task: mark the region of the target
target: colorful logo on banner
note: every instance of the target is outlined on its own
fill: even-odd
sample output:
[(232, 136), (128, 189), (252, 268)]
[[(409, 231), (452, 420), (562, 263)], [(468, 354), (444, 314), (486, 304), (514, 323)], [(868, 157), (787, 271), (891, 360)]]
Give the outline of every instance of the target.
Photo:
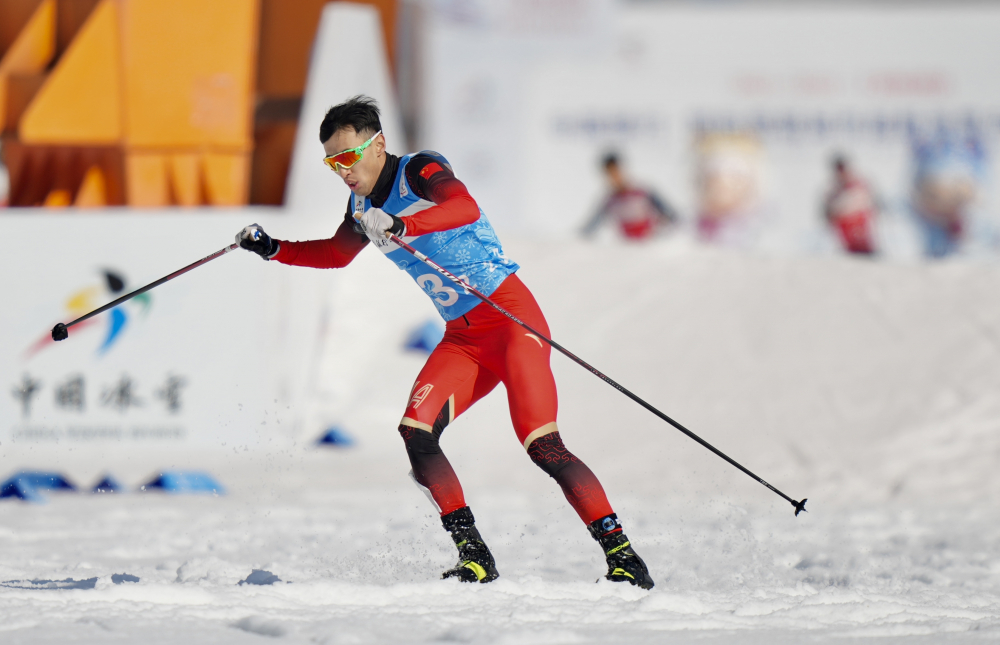
[[(99, 326), (106, 320), (103, 340), (98, 347), (97, 354), (102, 355), (106, 353), (118, 342), (136, 314), (141, 314), (144, 318), (150, 311), (152, 300), (150, 293), (143, 293), (107, 312), (77, 324), (71, 328), (71, 335), (83, 328)], [(122, 295), (125, 291), (125, 279), (119, 273), (106, 269), (103, 273), (104, 284), (88, 286), (70, 295), (66, 302), (67, 322), (74, 320), (99, 307), (106, 302)], [(25, 358), (30, 358), (54, 342), (51, 337), (51, 331), (47, 333), (31, 345), (25, 353)]]

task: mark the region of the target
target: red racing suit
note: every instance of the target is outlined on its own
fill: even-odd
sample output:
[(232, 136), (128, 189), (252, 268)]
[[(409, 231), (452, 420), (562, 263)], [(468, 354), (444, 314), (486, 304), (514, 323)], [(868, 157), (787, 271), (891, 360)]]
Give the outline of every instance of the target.
[[(437, 443), (445, 427), (500, 383), (504, 383), (515, 433), (533, 461), (558, 482), (568, 500), (586, 524), (613, 513), (596, 475), (564, 447), (556, 425), (557, 389), (549, 364), (551, 346), (487, 305), (479, 304), (463, 315), (447, 322), (445, 336), (433, 351), (416, 379), (399, 428), (409, 454), (415, 480), (429, 491), (442, 516), (465, 506), (464, 494), (456, 475)], [(481, 217), (478, 205), (450, 169), (438, 166), (433, 157), (417, 154), (402, 169), (412, 190), (435, 205), (402, 219), (408, 236), (431, 234), (469, 224)], [(350, 201), (345, 218), (332, 238), (302, 242), (279, 241), (280, 249), (272, 259), (286, 264), (322, 268), (346, 267), (370, 241), (356, 226)], [(492, 300), (540, 332), (549, 335), (547, 323), (532, 294), (515, 274), (510, 274), (490, 296)], [(390, 154), (369, 199), (374, 207), (382, 208), (400, 172), (400, 159)], [(433, 172), (424, 171), (434, 163)]]
[(849, 176), (834, 187), (827, 196), (825, 208), (827, 218), (834, 227), (845, 250), (852, 254), (869, 255), (876, 253), (874, 222), (877, 209), (875, 200), (871, 190), (865, 181), (855, 176)]

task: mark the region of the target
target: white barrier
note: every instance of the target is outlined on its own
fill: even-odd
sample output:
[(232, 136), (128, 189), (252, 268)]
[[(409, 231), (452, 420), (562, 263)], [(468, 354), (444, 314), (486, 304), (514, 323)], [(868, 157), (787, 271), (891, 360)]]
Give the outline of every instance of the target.
[[(0, 331), (0, 381), (5, 389), (0, 401), (0, 441), (46, 444), (88, 442), (165, 442), (175, 444), (255, 443), (263, 436), (291, 436), (310, 350), (316, 341), (318, 312), (323, 303), (312, 290), (319, 288), (314, 273), (302, 272), (294, 277), (241, 250), (221, 257), (110, 311), (70, 330), (69, 338), (56, 344), (47, 338), (52, 325), (69, 320), (224, 247), (252, 217), (273, 228), (287, 219), (261, 213), (235, 212), (229, 215), (116, 213), (96, 215), (10, 216), (3, 218), (5, 236), (14, 251), (0, 257), (0, 269), (6, 277), (0, 286)], [(110, 289), (106, 271), (126, 282), (115, 292)]]

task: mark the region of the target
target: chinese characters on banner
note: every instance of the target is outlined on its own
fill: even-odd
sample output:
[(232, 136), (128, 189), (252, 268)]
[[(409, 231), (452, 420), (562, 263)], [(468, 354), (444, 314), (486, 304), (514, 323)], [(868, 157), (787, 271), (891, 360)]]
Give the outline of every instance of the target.
[[(46, 441), (65, 439), (89, 440), (100, 439), (183, 439), (186, 430), (176, 423), (184, 408), (184, 390), (187, 384), (186, 377), (170, 374), (158, 383), (144, 387), (129, 374), (123, 374), (116, 380), (91, 385), (83, 374), (71, 374), (58, 381), (48, 384), (27, 371), (9, 390), (20, 410), (21, 424), (13, 428), (12, 436), (13, 440)], [(51, 397), (53, 412), (42, 414), (39, 409), (46, 397)], [(130, 412), (137, 409), (143, 412), (142, 419), (130, 418)], [(86, 416), (88, 412), (97, 412), (102, 414)]]

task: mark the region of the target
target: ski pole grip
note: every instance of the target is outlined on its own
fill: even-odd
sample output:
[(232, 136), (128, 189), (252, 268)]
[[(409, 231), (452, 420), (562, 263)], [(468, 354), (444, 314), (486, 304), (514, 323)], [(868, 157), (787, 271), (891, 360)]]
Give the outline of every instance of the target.
[(54, 341), (58, 341), (65, 340), (68, 336), (68, 331), (67, 326), (63, 323), (57, 323), (52, 330), (51, 334)]

